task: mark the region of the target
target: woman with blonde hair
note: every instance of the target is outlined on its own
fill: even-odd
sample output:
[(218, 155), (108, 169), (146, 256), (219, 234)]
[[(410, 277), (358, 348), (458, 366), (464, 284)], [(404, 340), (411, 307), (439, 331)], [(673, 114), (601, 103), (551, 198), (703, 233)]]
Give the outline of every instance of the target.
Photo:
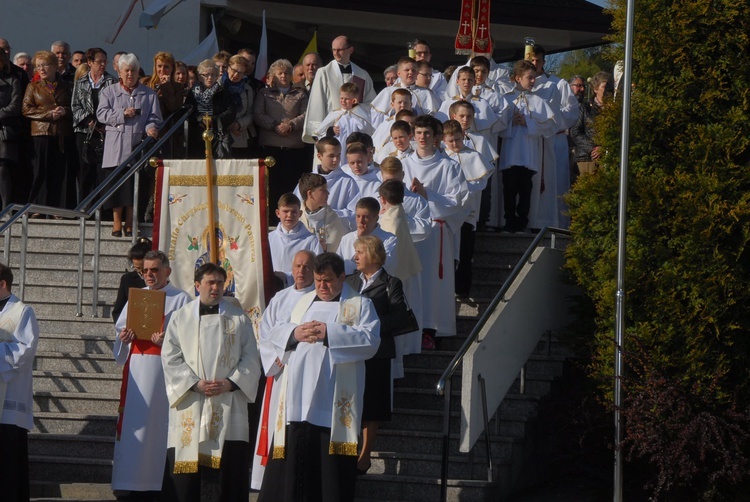
[(72, 95), (72, 84), (62, 80), (57, 72), (57, 57), (50, 51), (39, 51), (34, 55), (33, 60), (39, 79), (27, 86), (23, 100), (22, 111), (24, 116), (29, 119), (34, 150), (33, 165), (33, 177), (29, 202), (37, 204), (59, 207), (69, 154), (74, 150), (71, 103)]
[(397, 278), (389, 274), (383, 267), (386, 260), (386, 252), (382, 241), (374, 235), (362, 235), (354, 243), (354, 260), (358, 270), (346, 277), (345, 282), (353, 289), (372, 301), (381, 323), (380, 330), (380, 345), (376, 354), (365, 362), (365, 381), (362, 411), (362, 449), (358, 458), (357, 469), (360, 474), (365, 474), (371, 465), (370, 455), (374, 445), (380, 421), (391, 421), (391, 361), (396, 355), (394, 335), (401, 326), (410, 326), (411, 316), (404, 296), (402, 282)]
[(292, 65), (287, 59), (279, 59), (269, 66), (269, 86), (259, 91), (256, 97), (253, 109), (254, 121), (258, 129), (260, 153), (261, 157), (272, 156), (278, 161), (275, 168), (270, 171), (269, 188), (269, 200), (277, 200), (285, 193), (292, 192), (302, 174), (311, 170), (311, 163), (302, 140), (302, 132), (308, 101), (307, 92), (303, 89), (292, 85)]
[(160, 108), (162, 115), (165, 119), (172, 113), (179, 109), (183, 105), (185, 94), (185, 90), (183, 85), (175, 81), (175, 72), (176, 66), (175, 59), (171, 53), (167, 52), (158, 52), (154, 57), (153, 71), (151, 75), (141, 79), (141, 83), (145, 84), (156, 92), (159, 99)]

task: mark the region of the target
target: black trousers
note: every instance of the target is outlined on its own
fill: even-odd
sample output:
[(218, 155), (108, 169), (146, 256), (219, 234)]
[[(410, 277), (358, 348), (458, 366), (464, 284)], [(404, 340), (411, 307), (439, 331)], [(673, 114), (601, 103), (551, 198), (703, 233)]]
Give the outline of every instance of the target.
[(219, 470), (208, 467), (200, 466), (197, 473), (183, 474), (174, 474), (175, 448), (168, 448), (165, 476), (160, 498), (161, 502), (247, 502), (249, 494), (251, 446), (247, 441), (225, 441)]
[(354, 500), (355, 493), (357, 456), (332, 455), (328, 453), (331, 429), (313, 425), (307, 422), (291, 422), (286, 429), (286, 453), (284, 459), (269, 458), (264, 475), (262, 486), (258, 502), (348, 502)]
[(504, 204), (504, 208), (506, 228), (511, 231), (522, 231), (527, 227), (530, 207), (531, 192), (533, 184), (532, 179), (535, 172), (522, 166), (511, 166), (510, 168), (502, 171)]
[(90, 194), (96, 186), (98, 177), (98, 172), (101, 162), (101, 158), (98, 163), (89, 163), (84, 161), (84, 143), (87, 133), (82, 133), (78, 132), (75, 136), (79, 162), (79, 166), (76, 174), (77, 184), (77, 196), (76, 200), (78, 204)]
[(13, 191), (12, 172), (17, 163), (4, 159), (0, 159), (0, 210), (3, 209), (11, 203), (11, 195)]
[(460, 260), (455, 275), (455, 293), (461, 295), (469, 295), (471, 288), (473, 276), (472, 275), (472, 264), (476, 232), (471, 224), (464, 222), (461, 228), (460, 243)]
[(0, 443), (2, 451), (0, 455), (0, 491), (3, 502), (28, 502), (30, 497), (29, 482), (28, 445), (27, 430), (14, 425), (0, 424)]
[(28, 202), (60, 208), (65, 188), (63, 184), (67, 167), (66, 157), (60, 143), (60, 139), (56, 136), (34, 136), (32, 139), (34, 147), (34, 154), (32, 162), (33, 178)]

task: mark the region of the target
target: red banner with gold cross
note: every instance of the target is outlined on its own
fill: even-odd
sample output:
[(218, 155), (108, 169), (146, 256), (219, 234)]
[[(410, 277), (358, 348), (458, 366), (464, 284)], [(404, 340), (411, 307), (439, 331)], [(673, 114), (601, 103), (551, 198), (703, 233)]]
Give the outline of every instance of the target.
[(492, 53), (492, 44), (490, 30), (490, 0), (477, 0), (477, 6), (476, 25), (474, 32), (473, 55), (477, 56), (480, 55), (490, 57)]
[(455, 40), (455, 53), (461, 55), (468, 55), (472, 54), (474, 33), (473, 28), (474, 6), (476, 0), (461, 0), (461, 12), (458, 33)]

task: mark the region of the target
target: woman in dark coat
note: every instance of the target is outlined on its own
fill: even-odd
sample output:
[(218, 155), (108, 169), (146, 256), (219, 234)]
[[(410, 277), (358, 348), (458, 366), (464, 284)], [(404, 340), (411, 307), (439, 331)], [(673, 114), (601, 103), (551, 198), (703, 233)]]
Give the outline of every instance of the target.
[(18, 146), (21, 130), (21, 114), (23, 94), (21, 81), (17, 77), (12, 70), (7, 53), (0, 49), (0, 210), (10, 204), (10, 196), (13, 190), (11, 172), (18, 165), (19, 155)]
[(401, 281), (397, 278), (389, 275), (383, 267), (386, 260), (385, 249), (381, 240), (377, 236), (360, 236), (354, 244), (355, 251), (354, 260), (358, 271), (346, 277), (345, 282), (363, 296), (371, 299), (381, 322), (380, 331), (380, 346), (375, 356), (365, 362), (365, 385), (362, 414), (363, 442), (357, 466), (359, 474), (364, 474), (370, 468), (371, 462), (370, 456), (375, 442), (380, 421), (391, 421), (391, 360), (396, 356), (394, 334), (400, 326), (408, 325), (411, 319), (405, 299)]

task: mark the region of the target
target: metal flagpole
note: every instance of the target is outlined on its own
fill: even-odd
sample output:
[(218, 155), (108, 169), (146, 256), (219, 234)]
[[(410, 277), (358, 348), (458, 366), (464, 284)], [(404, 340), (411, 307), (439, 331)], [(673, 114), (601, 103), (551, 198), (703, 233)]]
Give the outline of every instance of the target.
[(621, 411), (622, 403), (622, 383), (624, 336), (625, 325), (624, 312), (625, 301), (624, 284), (626, 253), (626, 223), (629, 138), (629, 127), (631, 107), (631, 92), (634, 9), (635, 0), (627, 0), (627, 9), (625, 43), (625, 54), (622, 93), (623, 98), (620, 167), (620, 186), (618, 220), (618, 262), (616, 303), (614, 399), (615, 403), (615, 447), (614, 502), (623, 502), (623, 457), (621, 449), (623, 434), (623, 420)]

